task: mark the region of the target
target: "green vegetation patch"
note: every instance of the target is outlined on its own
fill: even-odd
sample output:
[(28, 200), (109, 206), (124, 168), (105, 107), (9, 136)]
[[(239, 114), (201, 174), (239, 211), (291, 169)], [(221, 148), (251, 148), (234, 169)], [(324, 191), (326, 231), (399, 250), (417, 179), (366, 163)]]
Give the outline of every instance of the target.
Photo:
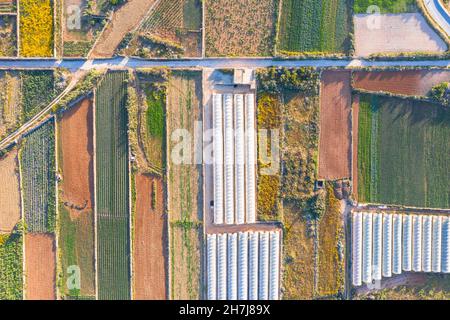
[(155, 138), (162, 139), (164, 134), (165, 124), (165, 115), (164, 117), (166, 99), (166, 95), (165, 91), (161, 90), (153, 90), (146, 88), (147, 106), (147, 110), (146, 114), (147, 120), (147, 126), (148, 134)]
[(278, 46), (278, 51), (283, 54), (308, 53), (342, 53), (347, 54), (351, 48), (350, 37), (351, 23), (351, 11), (348, 6), (348, 2), (344, 0), (283, 0), (281, 10), (281, 15), (279, 23)]
[(54, 72), (50, 70), (38, 70), (34, 71), (21, 72), (22, 90), (22, 102), (25, 121), (27, 121), (49, 104), (56, 95), (55, 84), (55, 79)]
[[(71, 217), (69, 212), (61, 203), (59, 211), (59, 248), (61, 253), (63, 289), (62, 294), (68, 297), (78, 297), (95, 296), (95, 282), (94, 259), (94, 219), (93, 212), (85, 213), (81, 213), (79, 217)], [(68, 289), (67, 282), (75, 270), (70, 267), (77, 266), (80, 272), (80, 289)]]
[(23, 188), (23, 200), (25, 219), (28, 231), (44, 233), (49, 232), (54, 232), (56, 223), (56, 212), (55, 203), (56, 199), (55, 192), (55, 130), (54, 121), (50, 120), (27, 135), (20, 152), (22, 186)]
[(129, 193), (127, 119), (126, 103), (127, 99), (127, 72), (109, 72), (98, 88), (96, 99), (96, 115), (97, 175), (97, 199), (98, 275), (98, 294), (100, 299), (130, 299), (130, 282)]
[(11, 234), (0, 234), (0, 300), (21, 300), (23, 297), (23, 273), (22, 269), (23, 265), (23, 241), (22, 228), (19, 223)]
[[(354, 12), (357, 14), (363, 14), (368, 13), (368, 8), (371, 6), (377, 6), (381, 13), (408, 13), (417, 12), (416, 0), (354, 0)], [(375, 13), (371, 9), (369, 13)]]
[(414, 206), (419, 207), (448, 208), (450, 204), (449, 192), (450, 188), (450, 156), (450, 111), (441, 106), (419, 101), (374, 96), (363, 94), (360, 99), (358, 161), (358, 191), (359, 201), (364, 202)]

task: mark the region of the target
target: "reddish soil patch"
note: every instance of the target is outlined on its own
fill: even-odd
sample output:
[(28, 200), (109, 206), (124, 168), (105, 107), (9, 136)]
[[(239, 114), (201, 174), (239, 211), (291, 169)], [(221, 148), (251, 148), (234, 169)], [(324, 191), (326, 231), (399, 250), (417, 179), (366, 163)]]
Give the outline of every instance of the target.
[(352, 132), (353, 130), (352, 139), (352, 191), (353, 197), (357, 202), (358, 198), (358, 136), (359, 130), (358, 132), (359, 124), (359, 95), (353, 95), (352, 116)]
[(353, 84), (355, 88), (378, 92), (379, 91), (388, 92), (393, 94), (414, 95), (419, 95), (424, 96), (436, 85), (443, 82), (450, 81), (450, 70), (408, 70), (406, 71), (380, 71), (372, 72), (362, 71), (354, 72), (353, 76), (354, 82)]
[(125, 4), (118, 9), (114, 14), (111, 22), (104, 31), (100, 37), (92, 53), (90, 58), (105, 58), (112, 57), (116, 49), (127, 33), (131, 32), (134, 28), (138, 26), (140, 22), (146, 15), (151, 8), (155, 0), (128, 0)]
[(319, 178), (326, 179), (332, 180), (350, 177), (351, 137), (351, 73), (346, 71), (326, 71), (322, 73), (321, 86), (320, 125), (319, 167)]
[(63, 177), (61, 192), (65, 207), (70, 211), (72, 217), (77, 217), (84, 212), (91, 212), (93, 207), (94, 184), (93, 179), (93, 121), (92, 104), (89, 99), (85, 99), (79, 104), (65, 113), (60, 122), (60, 131), (61, 161), (60, 166), (62, 167)]
[(48, 234), (26, 234), (25, 239), (25, 271), (26, 281), (25, 285), (26, 297), (27, 300), (56, 300), (56, 251), (54, 235)]
[[(135, 229), (134, 256), (134, 298), (138, 300), (164, 300), (167, 296), (166, 282), (167, 272), (167, 234), (166, 225), (167, 217), (164, 211), (164, 197), (163, 182), (161, 178), (152, 177), (148, 175), (138, 174), (136, 177), (136, 206)], [(151, 198), (156, 194), (156, 199)]]

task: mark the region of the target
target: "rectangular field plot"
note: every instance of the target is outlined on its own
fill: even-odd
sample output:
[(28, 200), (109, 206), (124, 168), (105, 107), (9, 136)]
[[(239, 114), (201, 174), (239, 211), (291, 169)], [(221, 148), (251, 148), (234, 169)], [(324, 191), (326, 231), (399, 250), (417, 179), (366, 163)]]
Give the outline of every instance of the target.
[(23, 296), (23, 237), (20, 223), (11, 234), (0, 234), (0, 300), (21, 300)]
[(205, 5), (205, 20), (206, 56), (271, 56), (275, 40), (275, 25), (277, 8), (277, 1), (271, 0), (208, 0)]
[[(167, 93), (167, 118), (169, 153), (169, 171), (168, 188), (170, 197), (169, 200), (170, 221), (198, 221), (202, 219), (202, 186), (201, 165), (196, 165), (195, 160), (194, 147), (195, 125), (199, 126), (202, 119), (202, 115), (201, 72), (183, 71), (178, 72), (174, 71), (170, 78)], [(176, 133), (180, 128), (188, 131), (191, 138), (191, 152), (183, 157), (176, 149), (180, 140)], [(178, 163), (184, 160), (189, 163)], [(172, 141), (171, 137), (177, 139)]]
[(20, 55), (24, 57), (49, 57), (53, 56), (54, 29), (53, 12), (53, 4), (52, 0), (20, 0)]
[(53, 119), (45, 123), (26, 136), (20, 153), (23, 194), (23, 209), (25, 217), (28, 232), (37, 232), (42, 233), (54, 231), (56, 222), (55, 197), (55, 129)]
[(129, 227), (129, 192), (127, 122), (127, 115), (125, 107), (127, 84), (126, 86), (127, 72), (109, 72), (99, 87), (96, 96), (96, 168), (97, 182), (96, 186), (97, 198), (97, 223), (98, 255), (97, 259), (98, 275), (98, 293), (99, 299), (130, 299), (130, 250)]
[[(58, 242), (59, 255), (62, 267), (63, 289), (61, 293), (64, 297), (77, 297), (95, 296), (94, 247), (94, 214), (93, 209), (94, 203), (93, 142), (93, 109), (91, 100), (86, 99), (64, 113), (58, 123), (58, 171), (61, 177), (59, 185), (59, 235)], [(66, 284), (68, 278), (73, 272), (71, 268), (74, 264), (79, 267), (81, 278), (81, 287), (72, 289), (68, 288)]]
[(361, 95), (359, 107), (358, 160), (358, 196), (360, 202), (406, 205), (417, 207), (448, 208), (450, 204), (450, 178), (449, 174), (450, 160), (450, 112), (441, 106), (410, 100), (405, 100), (367, 95)]
[(171, 291), (171, 299), (176, 300), (197, 300), (202, 298), (201, 289), (201, 264), (202, 232), (202, 228), (196, 224), (192, 223), (171, 223), (170, 228), (170, 265), (171, 281), (170, 285)]
[(322, 73), (321, 86), (320, 121), (319, 171), (319, 178), (331, 180), (350, 177), (351, 137), (351, 76), (350, 72), (327, 71)]
[(18, 153), (16, 149), (12, 149), (6, 156), (0, 158), (0, 175), (2, 178), (2, 182), (0, 185), (0, 232), (11, 232), (20, 219), (21, 211), (19, 180), (18, 167)]
[(279, 24), (278, 45), (277, 50), (282, 53), (316, 52), (333, 53), (347, 53), (350, 48), (350, 43), (349, 38), (351, 22), (347, 1), (343, 0), (282, 0), (281, 13)]
[[(4, 16), (0, 16), (0, 57), (12, 57), (17, 55), (17, 27), (16, 16), (11, 16), (8, 15)], [(1, 8), (2, 2), (0, 2), (0, 14), (1, 12)]]
[(26, 300), (56, 300), (56, 248), (54, 235), (48, 234), (25, 234), (25, 284)]
[(165, 196), (164, 183), (162, 178), (150, 175), (138, 174), (135, 176), (136, 198), (136, 209), (134, 229), (133, 258), (133, 278), (134, 282), (133, 286), (134, 292), (133, 299), (140, 300), (166, 299), (168, 290), (167, 286), (168, 262), (168, 246), (167, 215), (165, 211)]

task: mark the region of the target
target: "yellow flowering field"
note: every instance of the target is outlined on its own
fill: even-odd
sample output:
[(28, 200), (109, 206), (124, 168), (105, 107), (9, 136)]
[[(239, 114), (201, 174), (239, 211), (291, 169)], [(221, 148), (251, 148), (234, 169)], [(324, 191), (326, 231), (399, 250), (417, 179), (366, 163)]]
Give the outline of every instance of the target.
[(53, 19), (53, 13), (52, 0), (20, 0), (20, 55), (26, 57), (49, 57), (53, 56), (53, 32), (54, 28)]

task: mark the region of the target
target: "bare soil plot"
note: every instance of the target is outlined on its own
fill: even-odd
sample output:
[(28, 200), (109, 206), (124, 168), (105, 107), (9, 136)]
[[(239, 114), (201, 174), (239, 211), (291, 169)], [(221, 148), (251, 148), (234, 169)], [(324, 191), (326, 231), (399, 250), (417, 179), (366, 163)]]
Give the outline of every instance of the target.
[(335, 180), (336, 179), (346, 178), (350, 176), (351, 141), (351, 73), (346, 71), (325, 71), (322, 73), (321, 86), (320, 121), (319, 171), (319, 177), (323, 179)]
[(62, 191), (62, 198), (64, 205), (70, 212), (72, 217), (75, 218), (84, 213), (92, 211), (94, 198), (93, 167), (93, 116), (92, 103), (89, 99), (85, 99), (76, 106), (66, 111), (59, 123), (60, 127), (60, 132), (61, 151), (62, 155), (60, 163), (63, 172)]
[(163, 300), (167, 298), (167, 262), (168, 264), (167, 249), (168, 244), (167, 233), (167, 217), (164, 206), (165, 200), (163, 179), (148, 175), (136, 174), (136, 212), (135, 221), (134, 258), (134, 299), (143, 300)]
[(18, 165), (17, 150), (11, 150), (4, 158), (0, 158), (0, 175), (1, 179), (0, 188), (0, 232), (11, 232), (19, 221), (21, 212), (20, 209), (20, 195)]
[(8, 57), (12, 57), (17, 55), (17, 20), (15, 16), (11, 16), (5, 15), (7, 16), (0, 16), (0, 56)]
[(107, 27), (102, 34), (91, 54), (91, 58), (105, 58), (113, 56), (116, 49), (126, 34), (132, 31), (140, 22), (144, 18), (155, 1), (156, 0), (129, 0), (114, 13), (111, 23)]
[(275, 37), (275, 27), (277, 7), (277, 1), (271, 0), (259, 1), (261, 0), (207, 0), (206, 5), (205, 20), (206, 56), (270, 56), (274, 47)]
[(67, 270), (69, 266), (76, 265), (80, 266), (81, 280), (81, 288), (73, 290), (67, 288), (61, 293), (70, 296), (95, 296), (94, 243), (94, 220), (93, 207), (94, 199), (93, 166), (93, 112), (92, 103), (89, 99), (85, 99), (76, 106), (65, 112), (59, 122), (59, 161), (62, 178), (60, 185), (60, 195), (59, 246), (62, 265), (63, 281), (66, 282), (69, 275)]
[(379, 22), (374, 23), (374, 17), (366, 14), (359, 14), (354, 16), (356, 56), (368, 56), (373, 54), (390, 53), (419, 52), (443, 52), (447, 50), (446, 44), (432, 28), (427, 23), (423, 16), (417, 13), (406, 13), (404, 14), (383, 14), (377, 17)]
[(356, 89), (362, 89), (370, 91), (379, 92), (379, 91), (405, 95), (416, 95), (425, 96), (437, 84), (450, 81), (450, 70), (405, 70), (403, 71), (358, 71), (353, 73), (353, 84)]
[(26, 300), (56, 300), (56, 251), (54, 235), (48, 234), (25, 234), (25, 276), (26, 280), (25, 284)]

